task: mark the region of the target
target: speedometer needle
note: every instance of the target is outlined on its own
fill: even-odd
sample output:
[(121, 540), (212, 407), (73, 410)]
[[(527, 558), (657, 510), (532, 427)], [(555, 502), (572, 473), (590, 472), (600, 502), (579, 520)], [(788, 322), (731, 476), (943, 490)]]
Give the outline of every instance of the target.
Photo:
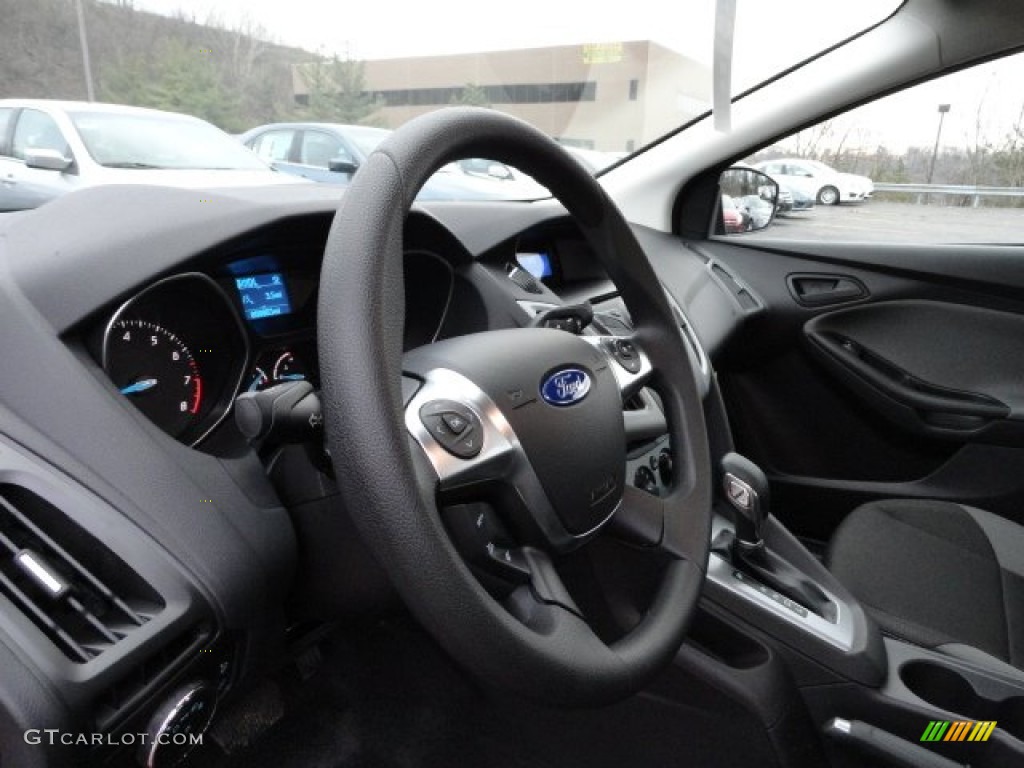
[(141, 393), (148, 390), (157, 385), (158, 381), (154, 378), (147, 379), (143, 379), (121, 389), (120, 392), (125, 395)]

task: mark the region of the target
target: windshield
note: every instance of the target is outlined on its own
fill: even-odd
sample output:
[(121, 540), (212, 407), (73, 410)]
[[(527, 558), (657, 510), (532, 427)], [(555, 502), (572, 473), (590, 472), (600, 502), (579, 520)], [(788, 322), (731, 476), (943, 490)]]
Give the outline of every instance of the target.
[[(343, 5), (327, 0), (12, 0), (0, 29), (0, 71), (9, 99), (71, 99), (148, 107), (200, 118), (232, 135), (249, 134), (265, 126), (325, 123), (345, 126), (360, 151), (369, 152), (392, 130), (421, 114), (457, 104), (493, 108), (523, 118), (566, 147), (595, 174), (761, 83), (884, 19), (899, 5), (899, 0), (864, 0), (840, 5), (791, 0), (689, 0), (684, 3), (636, 0), (627, 5), (521, 0), (497, 17), (469, 10), (464, 0), (391, 0)], [(257, 168), (261, 166), (227, 138), (197, 124), (91, 112), (84, 107), (73, 117), (90, 155), (107, 166), (167, 168)], [(279, 172), (292, 173), (312, 156), (345, 159), (343, 146), (306, 146), (317, 139), (295, 127), (274, 129), (257, 147)], [(514, 169), (486, 171), (464, 165), (460, 171), (490, 185), (482, 199), (535, 197), (545, 191)], [(347, 183), (351, 175), (325, 164), (317, 183)]]
[(100, 165), (116, 168), (251, 170), (266, 170), (266, 166), (252, 153), (214, 126), (201, 121), (154, 114), (134, 114), (79, 111), (68, 113), (90, 156)]

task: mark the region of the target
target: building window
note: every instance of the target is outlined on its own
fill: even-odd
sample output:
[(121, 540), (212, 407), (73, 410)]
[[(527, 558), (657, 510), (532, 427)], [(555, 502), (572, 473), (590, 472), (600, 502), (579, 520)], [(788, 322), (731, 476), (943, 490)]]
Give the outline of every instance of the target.
[(636, 101), (638, 97), (639, 85), (639, 79), (631, 79), (629, 82), (629, 101)]
[[(533, 104), (596, 101), (596, 85), (595, 81), (561, 83), (531, 83), (481, 86), (485, 96), (491, 104)], [(464, 87), (440, 87), (435, 88), (400, 89), (373, 91), (370, 95), (384, 102), (386, 107), (417, 106), (438, 106), (448, 104), (462, 95)]]

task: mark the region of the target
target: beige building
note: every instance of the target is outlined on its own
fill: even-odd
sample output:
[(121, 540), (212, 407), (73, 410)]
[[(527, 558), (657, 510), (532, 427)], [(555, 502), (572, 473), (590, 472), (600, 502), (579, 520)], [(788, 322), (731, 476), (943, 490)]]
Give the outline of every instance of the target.
[[(649, 40), (421, 57), (365, 61), (365, 87), (384, 104), (378, 117), (392, 129), (420, 114), (462, 100), (468, 89), (485, 100), (490, 106), (524, 119), (565, 144), (608, 151), (629, 151), (648, 142), (706, 109), (710, 101), (710, 74), (707, 67)], [(300, 70), (295, 71), (296, 100), (303, 103), (309, 95)]]

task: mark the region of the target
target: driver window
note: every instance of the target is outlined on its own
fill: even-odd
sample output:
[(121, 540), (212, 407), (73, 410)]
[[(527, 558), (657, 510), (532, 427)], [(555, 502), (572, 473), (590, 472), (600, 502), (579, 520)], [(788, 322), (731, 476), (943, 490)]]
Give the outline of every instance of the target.
[(338, 160), (354, 163), (354, 159), (337, 137), (318, 131), (305, 131), (299, 160), (303, 164), (326, 169), (330, 160)]

